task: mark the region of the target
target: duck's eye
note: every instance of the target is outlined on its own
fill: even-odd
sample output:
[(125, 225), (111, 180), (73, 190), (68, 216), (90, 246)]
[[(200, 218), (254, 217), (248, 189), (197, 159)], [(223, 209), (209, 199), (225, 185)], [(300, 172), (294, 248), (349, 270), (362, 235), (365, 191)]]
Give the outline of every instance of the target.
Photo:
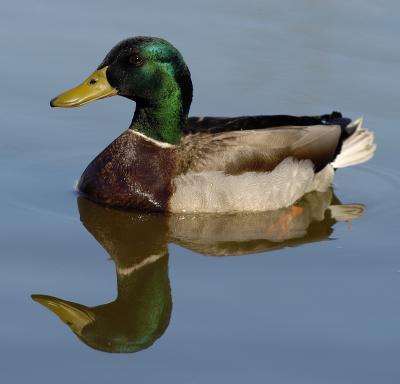
[(129, 63), (130, 63), (136, 66), (140, 66), (143, 62), (143, 59), (137, 54), (132, 54), (129, 58)]

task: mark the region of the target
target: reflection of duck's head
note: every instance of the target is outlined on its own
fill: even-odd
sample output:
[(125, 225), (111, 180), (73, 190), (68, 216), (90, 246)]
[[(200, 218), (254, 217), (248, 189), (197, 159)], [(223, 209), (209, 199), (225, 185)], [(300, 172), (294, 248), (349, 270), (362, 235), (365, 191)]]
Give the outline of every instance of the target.
[(113, 302), (93, 307), (89, 307), (57, 298), (43, 295), (32, 295), (32, 298), (52, 311), (86, 344), (96, 349), (111, 352), (134, 352), (148, 347), (163, 334), (168, 325), (172, 308), (172, 304), (168, 272), (168, 258), (166, 236), (166, 223), (163, 218), (155, 215), (134, 215), (119, 211), (101, 207), (83, 198), (79, 198), (78, 204), (83, 224), (109, 253), (116, 265), (118, 288), (118, 297)]
[(84, 343), (96, 349), (109, 352), (135, 352), (146, 348), (153, 344), (165, 331), (169, 322), (172, 306), (171, 296), (167, 269), (168, 256), (165, 255), (152, 263), (132, 272), (132, 276), (124, 276), (124, 285), (119, 284), (119, 294), (117, 299), (113, 302), (93, 307), (88, 307), (84, 305), (45, 295), (32, 295), (33, 299), (46, 307), (59, 317)]

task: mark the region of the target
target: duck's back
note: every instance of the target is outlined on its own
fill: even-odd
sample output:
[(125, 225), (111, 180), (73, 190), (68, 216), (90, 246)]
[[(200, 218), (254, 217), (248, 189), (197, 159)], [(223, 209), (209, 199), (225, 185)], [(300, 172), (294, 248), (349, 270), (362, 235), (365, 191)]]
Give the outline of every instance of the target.
[(199, 117), (193, 116), (188, 119), (188, 123), (184, 130), (184, 134), (203, 133), (218, 133), (232, 131), (254, 130), (290, 126), (332, 125), (340, 125), (343, 130), (351, 123), (351, 119), (342, 116), (341, 112), (333, 111), (332, 113), (312, 116), (273, 115), (256, 115), (248, 116), (226, 117), (213, 117), (209, 116)]

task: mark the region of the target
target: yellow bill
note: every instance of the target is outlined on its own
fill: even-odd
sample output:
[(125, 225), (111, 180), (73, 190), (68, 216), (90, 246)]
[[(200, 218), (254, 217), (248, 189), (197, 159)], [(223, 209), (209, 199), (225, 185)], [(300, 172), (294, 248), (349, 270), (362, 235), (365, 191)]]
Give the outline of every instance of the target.
[(96, 100), (112, 96), (117, 95), (117, 90), (110, 85), (106, 76), (106, 71), (108, 67), (105, 67), (92, 73), (86, 80), (76, 87), (64, 93), (63, 93), (51, 100), (50, 105), (53, 107), (62, 107), (66, 108), (82, 106)]

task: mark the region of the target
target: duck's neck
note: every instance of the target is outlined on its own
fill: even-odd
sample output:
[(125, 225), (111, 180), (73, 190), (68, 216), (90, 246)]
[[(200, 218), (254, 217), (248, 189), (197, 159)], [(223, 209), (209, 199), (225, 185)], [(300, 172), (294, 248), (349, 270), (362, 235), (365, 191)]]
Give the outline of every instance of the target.
[(188, 111), (184, 110), (181, 98), (180, 92), (172, 92), (156, 102), (148, 103), (141, 101), (137, 101), (136, 108), (130, 129), (137, 131), (151, 138), (162, 142), (176, 145), (180, 143), (182, 131), (187, 122)]

